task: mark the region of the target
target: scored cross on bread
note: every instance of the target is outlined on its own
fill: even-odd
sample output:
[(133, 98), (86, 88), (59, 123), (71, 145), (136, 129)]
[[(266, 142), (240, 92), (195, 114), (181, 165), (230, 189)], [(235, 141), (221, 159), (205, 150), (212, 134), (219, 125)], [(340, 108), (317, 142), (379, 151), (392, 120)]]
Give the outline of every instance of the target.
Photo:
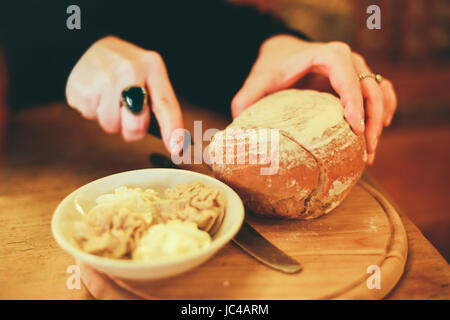
[[(272, 94), (262, 99), (246, 110), (224, 130), (217, 133), (212, 140), (209, 149), (212, 168), (216, 177), (234, 188), (241, 197), (249, 210), (259, 214), (301, 219), (315, 218), (330, 211), (339, 205), (361, 176), (366, 158), (366, 154), (364, 138), (354, 134), (344, 118), (342, 105), (337, 97), (330, 94), (309, 90), (288, 89)], [(255, 146), (248, 133), (248, 129), (267, 132), (266, 138), (261, 140), (259, 134)], [(275, 171), (264, 174), (262, 168), (276, 167)], [(264, 158), (264, 151), (267, 147), (266, 161), (250, 161)], [(276, 131), (278, 135), (273, 135), (269, 130)]]

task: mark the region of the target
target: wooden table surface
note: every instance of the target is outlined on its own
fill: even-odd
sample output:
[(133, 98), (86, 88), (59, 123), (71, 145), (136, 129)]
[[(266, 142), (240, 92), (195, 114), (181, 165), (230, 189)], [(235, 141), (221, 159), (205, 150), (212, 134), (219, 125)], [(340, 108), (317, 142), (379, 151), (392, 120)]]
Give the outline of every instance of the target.
[[(86, 183), (101, 177), (118, 172), (149, 167), (148, 156), (151, 152), (163, 152), (162, 142), (150, 136), (137, 143), (124, 143), (118, 135), (107, 135), (93, 122), (86, 121), (74, 111), (62, 104), (55, 104), (22, 111), (10, 117), (5, 150), (0, 157), (0, 299), (91, 299), (90, 295), (84, 287), (69, 290), (66, 284), (69, 274), (66, 269), (75, 263), (73, 259), (60, 248), (53, 239), (50, 228), (51, 216), (57, 205), (67, 194)], [(391, 299), (450, 299), (450, 266), (413, 223), (399, 210), (404, 225), (407, 232), (409, 249), (404, 275), (396, 287), (386, 298)], [(203, 132), (208, 128), (223, 128), (229, 122), (224, 117), (183, 103), (185, 126), (192, 131), (194, 120), (202, 120)], [(364, 179), (376, 186), (375, 182), (365, 175)]]

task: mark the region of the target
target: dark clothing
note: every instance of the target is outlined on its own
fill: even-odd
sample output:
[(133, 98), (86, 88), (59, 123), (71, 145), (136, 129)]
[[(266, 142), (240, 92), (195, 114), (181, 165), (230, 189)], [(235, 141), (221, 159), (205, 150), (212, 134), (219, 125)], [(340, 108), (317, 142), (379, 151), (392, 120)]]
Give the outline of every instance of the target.
[[(3, 43), (6, 59), (9, 78), (9, 100), (13, 108), (60, 99), (64, 99), (64, 89), (68, 75), (77, 61), (92, 43), (107, 35), (114, 35), (147, 49), (155, 50), (161, 54), (166, 62), (170, 77), (177, 94), (196, 103), (218, 108), (228, 108), (232, 98), (243, 83), (255, 60), (261, 43), (270, 36), (282, 33), (294, 34), (302, 38), (306, 36), (288, 28), (271, 15), (261, 13), (251, 6), (234, 5), (224, 1), (208, 0), (188, 0), (148, 1), (130, 0), (114, 1), (102, 0), (68, 1), (64, 0), (28, 1), (7, 0), (1, 5), (0, 14), (4, 29), (0, 39)], [(81, 10), (81, 30), (69, 30), (66, 26), (66, 20), (71, 15), (66, 13), (67, 6), (77, 4)]]

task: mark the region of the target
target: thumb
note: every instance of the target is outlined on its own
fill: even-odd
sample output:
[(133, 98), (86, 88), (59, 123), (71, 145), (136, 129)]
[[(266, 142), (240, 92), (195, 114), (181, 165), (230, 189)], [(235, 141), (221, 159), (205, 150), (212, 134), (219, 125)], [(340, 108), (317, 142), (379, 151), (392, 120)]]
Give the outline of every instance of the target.
[(241, 89), (237, 93), (233, 99), (231, 103), (231, 109), (233, 118), (237, 117), (240, 113), (262, 98), (269, 93), (271, 88), (270, 84), (273, 82), (272, 77), (268, 75), (269, 73), (264, 74), (264, 73), (252, 70)]
[(303, 76), (307, 71), (306, 66), (301, 66), (294, 74), (289, 68), (289, 63), (276, 63), (275, 65), (272, 58), (259, 57), (241, 89), (238, 92), (232, 100), (231, 107), (233, 118), (238, 116), (243, 111), (259, 100), (267, 95), (277, 91), (291, 86)]

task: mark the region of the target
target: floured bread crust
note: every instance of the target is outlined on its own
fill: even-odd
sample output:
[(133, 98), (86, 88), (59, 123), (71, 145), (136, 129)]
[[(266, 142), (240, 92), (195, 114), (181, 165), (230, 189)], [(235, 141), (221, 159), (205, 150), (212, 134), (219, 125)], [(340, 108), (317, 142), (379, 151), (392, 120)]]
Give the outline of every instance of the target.
[[(242, 198), (247, 208), (259, 214), (301, 219), (308, 219), (317, 217), (332, 210), (342, 201), (362, 174), (366, 155), (364, 139), (355, 135), (343, 117), (343, 108), (338, 98), (330, 94), (309, 90), (290, 89), (281, 91), (263, 98), (245, 111), (238, 117), (223, 131), (214, 136), (209, 149), (212, 162), (211, 166), (216, 176), (234, 188)], [(279, 133), (278, 172), (272, 175), (261, 175), (261, 169), (271, 164), (236, 163), (238, 161), (217, 161), (217, 151), (223, 146), (224, 150), (234, 144), (237, 150), (240, 144), (245, 144), (246, 156), (255, 152), (247, 140), (229, 139), (224, 143), (221, 137), (240, 129), (262, 129), (277, 129)]]

